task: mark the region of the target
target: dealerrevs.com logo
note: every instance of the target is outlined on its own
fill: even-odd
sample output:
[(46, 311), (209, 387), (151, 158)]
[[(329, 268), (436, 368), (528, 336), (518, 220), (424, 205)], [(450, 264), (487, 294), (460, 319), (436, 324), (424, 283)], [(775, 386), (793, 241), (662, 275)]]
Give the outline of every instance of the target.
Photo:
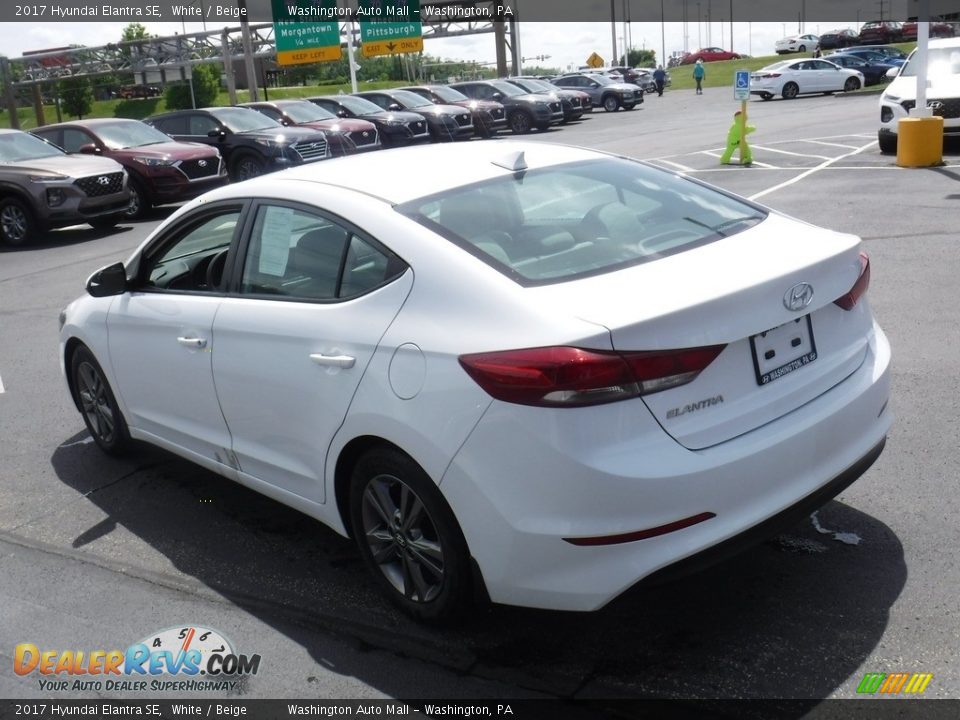
[(38, 675), (39, 688), (44, 691), (231, 691), (236, 689), (241, 677), (258, 674), (261, 658), (259, 654), (238, 654), (231, 643), (218, 631), (198, 626), (170, 628), (154, 633), (131, 645), (125, 650), (104, 650), (42, 649), (33, 643), (19, 643), (14, 650), (14, 671), (19, 676)]

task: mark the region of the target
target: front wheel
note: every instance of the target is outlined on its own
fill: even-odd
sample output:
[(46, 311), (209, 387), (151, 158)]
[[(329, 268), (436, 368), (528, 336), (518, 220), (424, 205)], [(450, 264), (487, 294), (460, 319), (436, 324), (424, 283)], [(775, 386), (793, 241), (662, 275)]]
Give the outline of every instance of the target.
[(897, 136), (889, 133), (878, 133), (878, 142), (881, 153), (886, 154), (895, 154), (897, 151)]
[(844, 84), (844, 92), (852, 92), (860, 89), (861, 85), (860, 80), (854, 77), (851, 77), (846, 80)]
[(606, 112), (613, 112), (617, 111), (620, 105), (619, 99), (613, 95), (608, 95), (602, 99), (602, 104)]
[(229, 170), (230, 178), (232, 182), (239, 182), (263, 175), (265, 170), (265, 165), (262, 160), (251, 154), (245, 153), (236, 158), (231, 164)]
[(533, 126), (533, 121), (530, 115), (523, 111), (518, 110), (513, 112), (510, 116), (508, 121), (511, 131), (515, 134), (525, 134), (530, 132)]
[(19, 246), (28, 242), (36, 233), (36, 222), (30, 209), (27, 204), (17, 198), (9, 197), (0, 201), (0, 241), (11, 246)]
[(806, 46), (804, 45), (800, 45), (798, 49), (798, 52), (802, 53), (806, 52)]
[(791, 82), (783, 86), (782, 92), (782, 97), (785, 99), (794, 99), (798, 96), (799, 92), (799, 86), (795, 83)]
[(350, 509), (353, 533), (365, 562), (386, 594), (408, 613), (421, 620), (441, 620), (455, 616), (466, 607), (470, 591), (469, 552), (455, 517), (435, 484), (410, 457), (393, 448), (377, 448), (360, 458), (353, 471), (351, 480)]
[(129, 446), (130, 440), (127, 426), (101, 367), (87, 347), (80, 347), (75, 351), (71, 360), (71, 374), (75, 394), (86, 426), (94, 440), (101, 449), (111, 455), (121, 455)]
[(129, 184), (130, 198), (130, 203), (124, 213), (125, 218), (132, 220), (142, 218), (151, 206), (143, 187), (139, 182), (131, 179)]

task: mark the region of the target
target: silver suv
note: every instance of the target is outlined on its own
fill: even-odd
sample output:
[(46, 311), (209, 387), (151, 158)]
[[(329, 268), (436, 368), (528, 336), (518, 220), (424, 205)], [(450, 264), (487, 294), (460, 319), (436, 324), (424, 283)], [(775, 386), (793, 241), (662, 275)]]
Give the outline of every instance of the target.
[(635, 84), (616, 82), (607, 76), (599, 74), (583, 74), (577, 73), (563, 76), (552, 81), (554, 85), (566, 89), (580, 90), (589, 93), (594, 106), (602, 106), (606, 112), (615, 112), (621, 107), (626, 110), (633, 110), (635, 106), (643, 102), (643, 90)]
[(96, 228), (111, 227), (120, 220), (130, 201), (126, 171), (116, 162), (106, 158), (68, 155), (51, 143), (21, 131), (0, 129), (0, 243), (20, 245), (33, 239), (46, 230), (81, 223), (88, 223)]

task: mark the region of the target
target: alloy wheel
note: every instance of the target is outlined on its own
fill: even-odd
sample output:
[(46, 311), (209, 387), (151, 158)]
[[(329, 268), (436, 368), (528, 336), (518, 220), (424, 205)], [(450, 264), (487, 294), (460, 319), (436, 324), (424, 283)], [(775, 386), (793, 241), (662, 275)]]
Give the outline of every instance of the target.
[(116, 422), (106, 384), (99, 370), (89, 362), (83, 361), (77, 366), (77, 390), (83, 413), (88, 422), (88, 426), (100, 441), (109, 444), (114, 441), (117, 428)]
[(5, 240), (12, 244), (21, 244), (26, 240), (29, 224), (29, 220), (24, 210), (17, 205), (9, 204), (0, 211), (0, 225)]

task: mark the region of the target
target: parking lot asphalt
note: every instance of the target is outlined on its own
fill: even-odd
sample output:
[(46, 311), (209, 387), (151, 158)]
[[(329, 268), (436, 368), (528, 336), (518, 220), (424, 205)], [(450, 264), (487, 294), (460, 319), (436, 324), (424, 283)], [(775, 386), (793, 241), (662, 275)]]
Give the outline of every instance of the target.
[[(59, 379), (56, 313), (81, 290), (90, 271), (126, 256), (169, 211), (107, 234), (85, 229), (58, 230), (43, 246), (0, 253), (0, 573), (0, 667), (10, 668), (14, 644), (28, 641), (51, 647), (122, 647), (154, 630), (189, 623), (218, 627), (246, 651), (261, 653), (269, 670), (243, 687), (246, 697), (365, 697), (442, 694), (452, 697), (505, 697), (538, 694), (567, 697), (853, 697), (864, 672), (933, 672), (925, 697), (960, 697), (960, 602), (956, 539), (960, 346), (955, 219), (960, 199), (960, 156), (952, 149), (941, 168), (904, 170), (875, 148), (876, 96), (818, 97), (750, 103), (754, 167), (720, 167), (718, 157), (736, 104), (729, 89), (710, 89), (700, 96), (685, 90), (650, 98), (634, 112), (596, 113), (580, 122), (530, 139), (582, 145), (635, 157), (749, 197), (805, 221), (862, 236), (874, 266), (869, 299), (894, 348), (893, 403), (896, 420), (886, 451), (874, 467), (816, 517), (723, 565), (664, 587), (631, 591), (600, 612), (584, 615), (486, 607), (458, 628), (421, 627), (395, 611), (376, 594), (352, 545), (310, 519), (166, 453), (148, 449), (126, 460), (107, 459), (91, 442)], [(0, 696), (42, 697), (35, 679), (1, 672)]]

